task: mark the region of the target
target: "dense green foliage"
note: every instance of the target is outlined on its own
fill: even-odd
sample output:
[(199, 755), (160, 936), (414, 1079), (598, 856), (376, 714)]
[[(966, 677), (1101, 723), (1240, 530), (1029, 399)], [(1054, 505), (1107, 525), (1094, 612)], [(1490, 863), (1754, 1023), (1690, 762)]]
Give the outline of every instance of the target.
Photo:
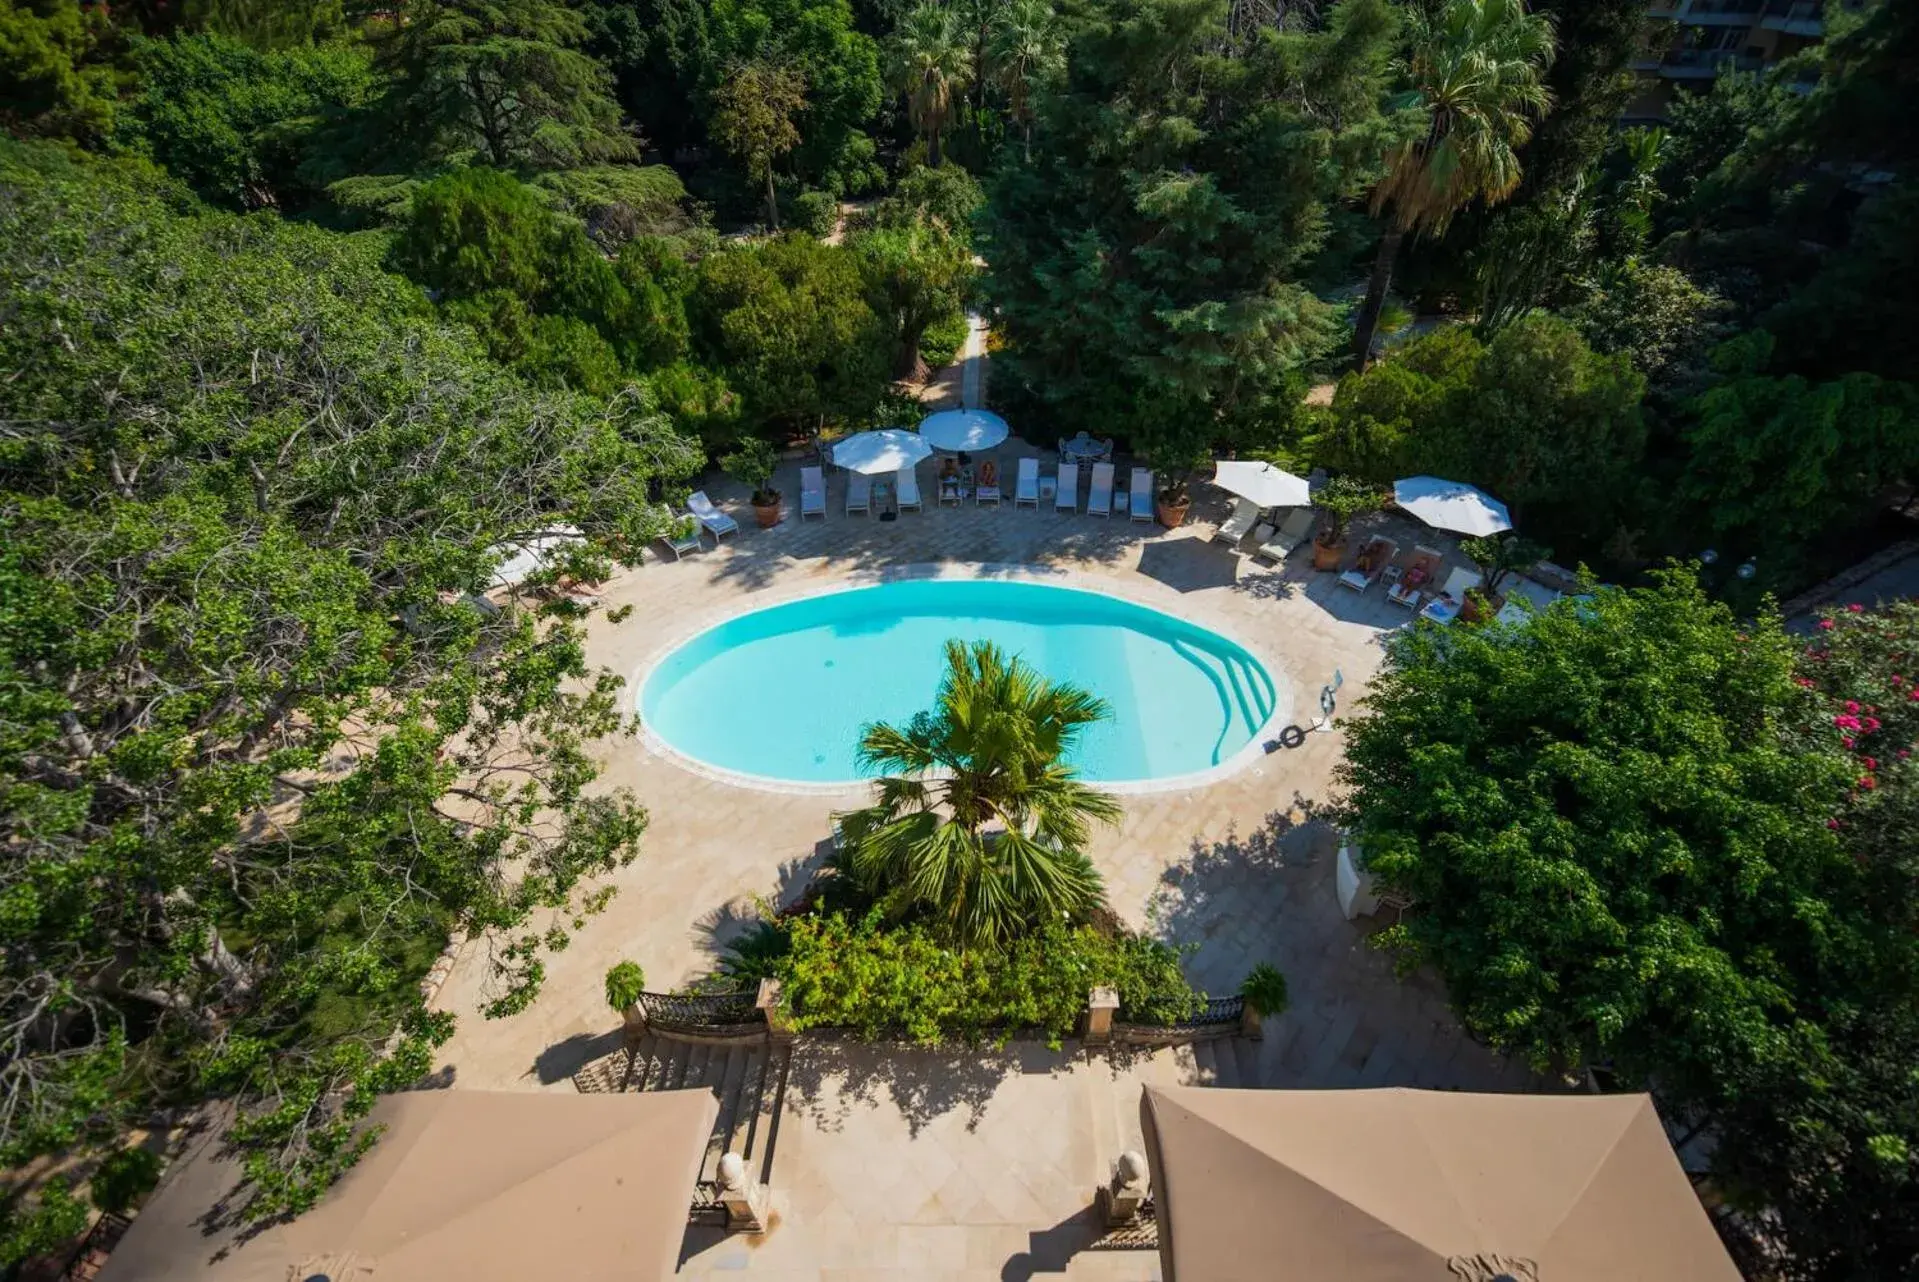
[(1093, 987), (1113, 987), (1129, 1011), (1179, 1007), (1191, 999), (1191, 989), (1180, 973), (1178, 952), (1153, 940), (1049, 922), (993, 948), (958, 951), (945, 946), (938, 933), (922, 925), (886, 926), (876, 914), (855, 921), (839, 913), (797, 918), (784, 925), (789, 949), (775, 970), (782, 982), (781, 1004), (793, 1028), (847, 1027), (868, 1038), (897, 1037), (924, 1043), (1004, 1041), (1019, 1033), (1038, 1033), (1055, 1045), (1075, 1031)]
[(1002, 945), (1048, 922), (1086, 920), (1103, 902), (1103, 883), (1085, 853), (1091, 823), (1117, 821), (1118, 802), (1080, 781), (1064, 758), (1084, 728), (1110, 714), (1105, 703), (1077, 688), (1049, 683), (1022, 660), (1007, 657), (990, 642), (947, 645), (947, 669), (933, 707), (902, 728), (880, 723), (865, 728), (858, 755), (864, 769), (881, 773), (872, 806), (840, 815), (841, 871), (891, 919), (923, 918), (945, 939), (967, 946)]
[(416, 983), (453, 933), (491, 930), (501, 946), (492, 1010), (510, 1013), (538, 991), (541, 950), (600, 902), (590, 882), (632, 858), (646, 816), (627, 794), (583, 791), (597, 772), (582, 744), (619, 727), (618, 680), (585, 664), (579, 625), (509, 595), (502, 609), (476, 603), (506, 542), (563, 521), (588, 533), (572, 569), (633, 559), (661, 526), (655, 487), (675, 488), (699, 458), (635, 393), (600, 401), (537, 392), (491, 363), (465, 330), (436, 324), (413, 285), (380, 269), (380, 242), (206, 210), (139, 175), (10, 145), (0, 157), (0, 287), (13, 309), (0, 346), (10, 376), (0, 388), (0, 701), (0, 815), (11, 851), (4, 871), (5, 1081), (0, 1154), (12, 1166), (43, 1153), (108, 1148), (143, 1108), (223, 1094), (243, 1105), (233, 1132), (254, 1183), (247, 1215), (302, 1208), (372, 1140), (351, 1128), (381, 1093), (418, 1080), (452, 1018), (424, 1013)]

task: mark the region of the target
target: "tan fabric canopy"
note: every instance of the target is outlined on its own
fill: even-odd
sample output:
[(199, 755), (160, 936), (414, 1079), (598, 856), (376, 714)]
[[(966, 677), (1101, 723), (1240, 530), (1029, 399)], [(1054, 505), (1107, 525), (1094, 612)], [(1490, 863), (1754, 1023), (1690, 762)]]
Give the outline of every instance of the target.
[(490, 1092), (455, 1089), (401, 1094), (382, 1100), (371, 1115), (388, 1128), (368, 1154), (308, 1213), (242, 1241), (230, 1230), (209, 1233), (203, 1225), (236, 1185), (238, 1171), (211, 1139), (176, 1165), (112, 1254), (98, 1282), (301, 1282), (318, 1274), (337, 1282), (500, 1282), (664, 1279), (674, 1274), (699, 1171), (718, 1107), (710, 1090), (608, 1094)]
[(1504, 1273), (1522, 1282), (1739, 1282), (1739, 1276), (1680, 1167), (1648, 1096), (1497, 1095), (1403, 1089), (1286, 1091), (1148, 1087), (1141, 1103), (1166, 1282), (1483, 1282)]

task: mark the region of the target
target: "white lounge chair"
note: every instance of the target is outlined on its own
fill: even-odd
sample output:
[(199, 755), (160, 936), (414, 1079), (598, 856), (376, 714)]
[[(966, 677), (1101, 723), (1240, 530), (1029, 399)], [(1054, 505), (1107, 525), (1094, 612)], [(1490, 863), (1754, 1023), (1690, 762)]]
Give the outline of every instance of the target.
[[(1001, 502), (1001, 492), (998, 482), (998, 470), (995, 464), (992, 473), (992, 480), (990, 484), (982, 483), (976, 485), (975, 494), (976, 504), (982, 506), (990, 504), (997, 508)], [(982, 464), (982, 474), (986, 466)]]
[(689, 554), (702, 551), (704, 547), (699, 526), (696, 522), (689, 527), (681, 528), (670, 527), (661, 537), (662, 542), (666, 545), (676, 561)]
[(1294, 550), (1309, 538), (1316, 518), (1313, 510), (1309, 507), (1294, 508), (1277, 527), (1261, 526), (1267, 533), (1262, 537), (1256, 531), (1255, 540), (1257, 546), (1253, 554), (1256, 560), (1266, 560), (1275, 563), (1283, 562)]
[(936, 480), (938, 490), (937, 501), (939, 505), (943, 506), (949, 503), (958, 507), (962, 502), (962, 480), (956, 471), (951, 477), (941, 473)]
[(800, 513), (802, 521), (809, 516), (818, 516), (823, 520), (827, 517), (826, 505), (827, 499), (825, 482), (822, 469), (816, 465), (801, 468), (801, 506)]
[(1058, 467), (1055, 501), (1056, 511), (1077, 511), (1078, 465), (1071, 463), (1063, 463)]
[(923, 511), (923, 502), (918, 488), (916, 470), (912, 467), (905, 467), (898, 470), (896, 477), (896, 506), (898, 511), (903, 512), (908, 510)]
[(1385, 568), (1398, 553), (1397, 541), (1381, 537), (1376, 537), (1368, 541), (1359, 556), (1367, 559), (1370, 566), (1369, 570), (1360, 570), (1358, 564), (1342, 573), (1337, 580), (1338, 585), (1363, 594), (1384, 572)]
[(1112, 508), (1114, 468), (1111, 462), (1098, 462), (1092, 468), (1089, 493), (1086, 509), (1087, 514), (1110, 517)]
[(1234, 498), (1234, 511), (1220, 524), (1211, 541), (1224, 543), (1236, 547), (1258, 522), (1259, 508), (1250, 501), (1242, 498)]
[(1418, 616), (1442, 625), (1448, 625), (1457, 617), (1464, 605), (1467, 593), (1479, 587), (1483, 580), (1480, 574), (1461, 568), (1452, 571), (1441, 591), (1440, 595), (1429, 600)]
[(1520, 624), (1526, 622), (1535, 614), (1546, 609), (1564, 594), (1527, 578), (1515, 577), (1503, 593), (1505, 599), (1494, 621), (1503, 624)]
[(1134, 467), (1131, 473), (1129, 504), (1131, 520), (1149, 522), (1155, 519), (1153, 496), (1154, 477), (1152, 472), (1144, 468)]
[(713, 534), (716, 543), (727, 534), (736, 534), (740, 526), (733, 519), (717, 508), (702, 491), (695, 491), (688, 497), (687, 506), (689, 511), (707, 531)]
[(1435, 578), (1443, 561), (1443, 555), (1439, 550), (1423, 545), (1415, 545), (1413, 559), (1396, 581), (1388, 587), (1388, 601), (1412, 611), (1417, 609), (1421, 601), (1423, 591)]
[(862, 473), (854, 472), (849, 474), (845, 511), (849, 514), (856, 512), (870, 515), (872, 482), (870, 477)]
[(1039, 496), (1038, 459), (1030, 457), (1019, 459), (1016, 480), (1016, 487), (1013, 501), (1016, 509), (1023, 504), (1030, 505), (1037, 511)]

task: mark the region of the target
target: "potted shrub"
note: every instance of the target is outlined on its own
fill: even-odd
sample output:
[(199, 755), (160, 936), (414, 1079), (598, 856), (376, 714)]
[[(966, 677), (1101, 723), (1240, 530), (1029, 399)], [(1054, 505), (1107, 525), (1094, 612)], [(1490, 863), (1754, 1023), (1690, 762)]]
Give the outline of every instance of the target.
[(734, 451), (721, 459), (721, 467), (735, 479), (753, 488), (751, 500), (759, 528), (771, 528), (781, 520), (781, 493), (769, 486), (778, 462), (777, 455), (770, 443), (758, 437), (749, 437), (741, 440)]
[(1205, 460), (1204, 456), (1161, 450), (1149, 455), (1158, 481), (1158, 488), (1155, 498), (1157, 523), (1168, 529), (1176, 528), (1184, 522), (1191, 506), (1190, 477)]
[(1352, 477), (1338, 477), (1328, 482), (1313, 498), (1314, 505), (1326, 515), (1314, 546), (1314, 567), (1320, 570), (1336, 570), (1344, 558), (1347, 531), (1353, 517), (1383, 507), (1384, 496), (1373, 487)]
[(629, 1036), (644, 1031), (645, 1023), (639, 1000), (645, 989), (645, 978), (643, 970), (636, 962), (623, 960), (610, 967), (605, 976), (605, 995), (608, 1005), (621, 1014)]

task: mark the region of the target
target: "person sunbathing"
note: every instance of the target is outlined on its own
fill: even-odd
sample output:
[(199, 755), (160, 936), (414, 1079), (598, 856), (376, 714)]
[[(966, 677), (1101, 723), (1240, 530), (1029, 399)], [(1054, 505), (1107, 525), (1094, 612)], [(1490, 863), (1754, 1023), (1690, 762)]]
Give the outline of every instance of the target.
[(998, 478), (995, 464), (989, 460), (982, 464), (979, 471), (979, 484), (984, 487), (996, 487)]

